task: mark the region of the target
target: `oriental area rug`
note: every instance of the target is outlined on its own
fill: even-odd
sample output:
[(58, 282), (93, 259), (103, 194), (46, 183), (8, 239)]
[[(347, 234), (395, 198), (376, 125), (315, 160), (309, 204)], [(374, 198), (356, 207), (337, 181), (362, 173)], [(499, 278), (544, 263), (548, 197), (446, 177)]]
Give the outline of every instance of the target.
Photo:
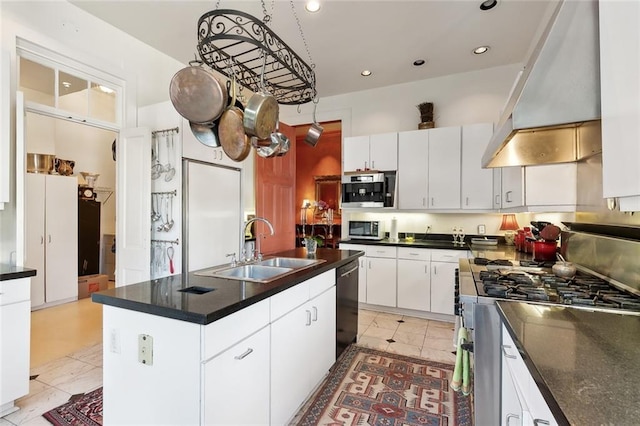
[(471, 397), (455, 392), (449, 387), (454, 367), (450, 365), (351, 345), (342, 355), (321, 386), (307, 402), (302, 410), (294, 418), (293, 425), (346, 425), (399, 426), (403, 425), (452, 426), (471, 426), (473, 422)]
[(75, 395), (70, 398), (70, 401), (43, 414), (43, 417), (55, 426), (102, 426), (103, 409), (102, 386), (100, 388), (82, 395)]

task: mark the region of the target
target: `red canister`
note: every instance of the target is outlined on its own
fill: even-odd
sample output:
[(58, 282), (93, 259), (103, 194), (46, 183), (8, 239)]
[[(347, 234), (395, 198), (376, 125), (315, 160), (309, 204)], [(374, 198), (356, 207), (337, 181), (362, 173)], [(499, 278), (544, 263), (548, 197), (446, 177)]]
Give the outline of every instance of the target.
[(534, 244), (533, 253), (534, 261), (541, 261), (556, 260), (556, 253), (557, 243), (554, 241), (535, 241)]
[(518, 230), (516, 235), (515, 238), (515, 244), (516, 250), (520, 252), (524, 251), (524, 247), (525, 237), (524, 230)]

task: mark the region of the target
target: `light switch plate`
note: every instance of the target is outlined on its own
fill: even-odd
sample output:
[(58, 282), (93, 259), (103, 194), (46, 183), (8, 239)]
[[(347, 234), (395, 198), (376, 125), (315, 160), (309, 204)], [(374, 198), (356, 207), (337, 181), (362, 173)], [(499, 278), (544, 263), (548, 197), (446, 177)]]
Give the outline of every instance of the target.
[(152, 336), (144, 334), (140, 334), (138, 341), (138, 360), (139, 362), (149, 366), (153, 365), (153, 340)]
[(484, 235), (486, 232), (486, 228), (484, 224), (479, 224), (477, 228), (479, 236), (480, 235)]

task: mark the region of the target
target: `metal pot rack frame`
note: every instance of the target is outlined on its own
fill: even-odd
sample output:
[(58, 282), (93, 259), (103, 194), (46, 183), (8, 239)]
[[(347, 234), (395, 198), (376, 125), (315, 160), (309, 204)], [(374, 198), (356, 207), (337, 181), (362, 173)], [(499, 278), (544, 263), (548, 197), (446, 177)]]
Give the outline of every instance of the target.
[(260, 77), (262, 66), (262, 53), (266, 54), (266, 64), (264, 74), (264, 87), (280, 104), (291, 105), (299, 105), (312, 101), (316, 96), (315, 70), (304, 61), (278, 36), (262, 21), (249, 14), (237, 10), (227, 9), (218, 9), (206, 13), (199, 18), (198, 25), (198, 52), (202, 61), (215, 70), (230, 78), (233, 69), (238, 83), (254, 92), (261, 92)]

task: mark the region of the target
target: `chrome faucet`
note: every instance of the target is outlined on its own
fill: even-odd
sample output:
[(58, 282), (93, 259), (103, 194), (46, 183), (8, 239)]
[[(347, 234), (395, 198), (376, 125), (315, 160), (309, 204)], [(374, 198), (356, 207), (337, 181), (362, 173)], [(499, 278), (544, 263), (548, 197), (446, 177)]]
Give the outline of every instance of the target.
[[(273, 226), (266, 218), (260, 217), (255, 217), (245, 222), (242, 227), (241, 232), (241, 237), (242, 245), (244, 245), (244, 237), (246, 230), (247, 226), (251, 224), (256, 221), (260, 221), (265, 223), (269, 228), (271, 237), (275, 234)], [(260, 250), (260, 236), (264, 234), (259, 234), (256, 238), (256, 248), (253, 255), (247, 259), (246, 254), (241, 261), (245, 262), (258, 261), (262, 260), (262, 254)]]

